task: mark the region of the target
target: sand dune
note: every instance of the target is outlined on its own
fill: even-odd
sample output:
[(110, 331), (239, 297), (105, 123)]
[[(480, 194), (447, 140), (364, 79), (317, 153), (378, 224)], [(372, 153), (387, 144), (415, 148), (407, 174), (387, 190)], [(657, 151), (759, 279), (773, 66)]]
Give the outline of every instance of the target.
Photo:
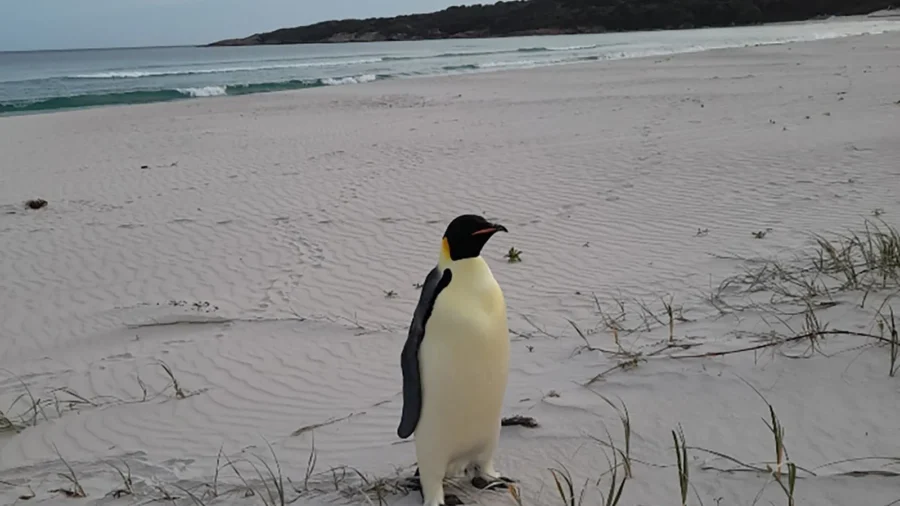
[[(70, 504), (56, 489), (70, 487), (57, 452), (72, 466), (87, 495), (71, 504), (138, 504), (170, 494), (195, 505), (182, 486), (207, 504), (263, 504), (231, 469), (221, 469), (213, 498), (218, 451), (237, 461), (275, 451), (296, 505), (333, 501), (366, 505), (357, 471), (371, 480), (408, 474), (414, 462), (413, 443), (396, 440), (400, 408), (399, 354), (421, 281), (436, 259), (440, 236), (449, 218), (474, 211), (506, 224), (511, 233), (495, 238), (484, 253), (506, 293), (514, 342), (506, 412), (534, 416), (540, 428), (505, 427), (497, 467), (521, 480), (524, 504), (560, 504), (548, 467), (568, 467), (578, 489), (590, 478), (585, 504), (600, 504), (612, 455), (590, 436), (624, 445), (619, 416), (597, 393), (625, 401), (632, 423), (633, 472), (620, 504), (675, 504), (680, 500), (671, 431), (681, 424), (690, 450), (690, 504), (785, 504), (785, 494), (762, 469), (775, 453), (766, 404), (747, 383), (760, 390), (783, 422), (789, 459), (798, 465), (797, 504), (885, 505), (899, 498), (898, 378), (888, 376), (890, 349), (862, 336), (836, 335), (748, 352), (703, 358), (677, 358), (754, 346), (762, 336), (802, 334), (807, 314), (796, 303), (717, 309), (705, 300), (725, 279), (761, 265), (732, 258), (790, 258), (811, 244), (809, 234), (859, 229), (873, 213), (896, 224), (898, 214), (900, 35), (893, 34), (445, 78), (393, 81), (285, 93), (0, 118), (0, 235), (1, 239), (0, 409), (21, 431), (0, 433), (0, 499), (13, 503)], [(834, 292), (811, 298), (828, 328), (876, 335), (878, 311), (897, 280), (867, 294), (822, 279)], [(722, 303), (768, 302), (773, 283), (758, 292), (744, 280), (721, 292)], [(125, 461), (133, 472), (134, 496), (104, 497), (123, 484), (110, 465)], [(478, 504), (514, 504), (508, 495), (463, 489)], [(614, 334), (603, 320), (625, 312), (617, 335), (626, 354), (615, 354)], [(670, 296), (679, 314), (671, 337), (661, 301)], [(389, 504), (418, 505), (418, 493), (390, 495)], [(236, 464), (251, 485), (265, 495), (252, 466)], [(37, 196), (50, 201), (45, 209), (28, 210), (21, 203)], [(522, 263), (508, 263), (503, 256), (511, 246), (521, 250)], [(304, 479), (314, 445), (316, 472)], [(586, 334), (590, 350), (568, 319)]]

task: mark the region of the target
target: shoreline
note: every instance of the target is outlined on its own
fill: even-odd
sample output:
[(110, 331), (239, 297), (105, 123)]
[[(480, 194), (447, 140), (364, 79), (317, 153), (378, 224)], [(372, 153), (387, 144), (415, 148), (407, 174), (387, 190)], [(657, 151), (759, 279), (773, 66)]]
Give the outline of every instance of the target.
[[(20, 111), (10, 103), (8, 112), (0, 113), (0, 118), (88, 109), (100, 107), (205, 100), (227, 96), (257, 95), (290, 91), (307, 91), (314, 88), (340, 86), (351, 84), (371, 84), (375, 81), (398, 80), (473, 75), (488, 73), (582, 64), (592, 64), (624, 60), (665, 57), (726, 49), (736, 49), (759, 46), (773, 46), (806, 42), (814, 42), (873, 34), (869, 33), (853, 34), (811, 40), (759, 42), (750, 42), (719, 47), (682, 48), (645, 55), (616, 55), (612, 53), (598, 56), (580, 56), (567, 59), (532, 62), (524, 61), (519, 65), (476, 66), (464, 65), (420, 75), (369, 73), (322, 78), (307, 78), (250, 84), (213, 84), (200, 88), (179, 88), (122, 90), (101, 94), (93, 94), (48, 98), (27, 105)], [(866, 16), (845, 16), (812, 21), (776, 23), (733, 28), (737, 29), (792, 25), (803, 26), (827, 26), (833, 23), (866, 21), (872, 19)], [(696, 30), (728, 30), (731, 28), (705, 28)], [(655, 33), (638, 31), (629, 33)], [(894, 31), (885, 28), (883, 33)], [(900, 29), (899, 21), (894, 29)], [(661, 30), (660, 32), (671, 32), (674, 30)]]

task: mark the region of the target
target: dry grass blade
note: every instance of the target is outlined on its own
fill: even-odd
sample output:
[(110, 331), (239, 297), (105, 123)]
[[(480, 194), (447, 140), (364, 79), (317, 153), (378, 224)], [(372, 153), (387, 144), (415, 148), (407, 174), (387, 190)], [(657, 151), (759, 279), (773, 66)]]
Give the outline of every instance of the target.
[(894, 313), (892, 307), (890, 307), (890, 322), (886, 322), (884, 317), (880, 323), (882, 327), (887, 327), (890, 337), (890, 361), (889, 376), (894, 377), (900, 369), (900, 365), (898, 365), (898, 361), (900, 361), (900, 335), (897, 328)]
[(620, 362), (613, 366), (599, 373), (581, 385), (587, 387), (604, 378), (608, 374), (617, 370), (628, 370), (633, 369), (639, 365), (641, 361), (646, 362), (646, 359), (642, 358), (639, 356), (634, 356), (634, 357)]
[(775, 477), (775, 480), (779, 485), (786, 495), (788, 500), (788, 506), (795, 506), (795, 500), (794, 496), (796, 479), (797, 468), (794, 463), (788, 463), (786, 466), (788, 470), (787, 485), (780, 475)]
[(770, 421), (763, 420), (773, 435), (775, 444), (776, 464), (775, 468), (773, 472), (776, 480), (780, 480), (781, 476), (781, 470), (785, 459), (784, 436), (784, 428), (776, 416), (773, 406), (768, 405), (770, 416)]
[(674, 332), (675, 312), (673, 306), (674, 296), (670, 296), (670, 298), (667, 302), (664, 298), (660, 298), (664, 307), (668, 320), (669, 341), (670, 343), (674, 342)]
[(698, 354), (670, 355), (669, 358), (676, 359), (688, 359), (718, 357), (775, 347), (788, 343), (830, 335), (836, 335), (858, 337), (862, 337), (886, 343), (890, 343), (890, 339), (884, 337), (876, 334), (860, 332), (833, 329), (831, 330), (818, 330), (813, 333), (806, 332), (801, 334), (788, 337), (776, 338), (761, 344), (718, 352), (710, 352)]
[(872, 456), (868, 457), (860, 457), (844, 459), (828, 462), (812, 469), (820, 469), (840, 464), (852, 462), (871, 461), (880, 461), (887, 462), (886, 466), (896, 465), (900, 465), (900, 457), (893, 457)]
[[(34, 491), (30, 485), (25, 484), (26, 489), (27, 487), (27, 492), (20, 492), (17, 497), (18, 501), (28, 501), (34, 498), (36, 495)], [(0, 479), (0, 484), (7, 487), (16, 488), (20, 487), (20, 485), (6, 481)], [(14, 502), (13, 505), (18, 504), (18, 502)]]
[(72, 406), (80, 404), (92, 406), (96, 407), (98, 404), (94, 401), (84, 397), (76, 392), (70, 388), (66, 387), (61, 387), (63, 388), (58, 388), (53, 391), (55, 397), (55, 392), (60, 392), (70, 396), (72, 399), (62, 401)]
[[(701, 447), (694, 446), (690, 446), (686, 449), (701, 451), (710, 454), (737, 464), (740, 468), (744, 470), (762, 473), (766, 473), (767, 470), (759, 467), (744, 463), (737, 459), (728, 455)], [(705, 466), (704, 469), (711, 469), (711, 466)]]
[(618, 316), (611, 316), (611, 314), (603, 310), (602, 305), (596, 295), (597, 294), (592, 293), (592, 297), (596, 307), (605, 327), (612, 332), (614, 341), (619, 352), (623, 352), (623, 350), (620, 342), (619, 333), (623, 331), (622, 322), (626, 319), (626, 314), (624, 304), (622, 301), (617, 301), (619, 312)]
[(603, 498), (604, 499), (603, 506), (617, 506), (620, 502), (626, 481), (629, 479), (628, 470), (631, 467), (626, 467), (626, 475), (619, 482), (617, 468), (619, 468), (615, 450), (613, 453), (613, 461), (609, 489), (607, 493)]
[[(790, 461), (789, 456), (784, 441), (785, 430), (783, 425), (778, 418), (773, 406), (771, 405), (758, 389), (744, 379), (739, 377), (739, 379), (750, 387), (763, 401), (767, 405), (769, 413), (769, 420), (763, 419), (763, 421), (773, 435), (775, 448), (775, 468), (767, 467), (769, 472), (771, 472), (775, 481), (786, 491), (790, 491), (789, 498), (789, 504), (793, 506), (793, 493), (797, 469), (801, 469), (797, 465)], [(782, 471), (783, 467), (788, 467), (788, 486), (784, 484)], [(814, 472), (807, 469), (803, 470), (815, 476)]]
[[(12, 377), (21, 385), (25, 392), (17, 397), (11, 404), (10, 409), (18, 403), (22, 399), (27, 398), (30, 402), (29, 408), (25, 413), (18, 415), (24, 425), (31, 426), (36, 426), (38, 422), (38, 415), (43, 416), (44, 420), (49, 422), (49, 418), (43, 408), (43, 404), (39, 398), (35, 398), (27, 384), (13, 372), (4, 368), (3, 371), (8, 373)], [(30, 421), (26, 421), (25, 415), (31, 412), (31, 417)], [(18, 424), (12, 424), (14, 427)]]
[(132, 473), (129, 465), (123, 460), (122, 462), (126, 471), (123, 471), (113, 464), (106, 463), (116, 471), (123, 483), (123, 487), (115, 490), (109, 494), (116, 498), (119, 498), (125, 495), (129, 495), (130, 496), (134, 494)]
[[(607, 397), (599, 393), (589, 389), (590, 392), (598, 396), (616, 411), (623, 429), (624, 443), (625, 447), (624, 451), (618, 449), (610, 445), (613, 450), (621, 455), (623, 459), (623, 465), (625, 473), (625, 479), (631, 479), (633, 476), (631, 455), (630, 451), (631, 447), (631, 432), (632, 426), (629, 412), (626, 404), (620, 400), (622, 407), (621, 409), (617, 406)], [(596, 441), (601, 442), (595, 438)]]
[(292, 438), (303, 434), (325, 426), (348, 420), (354, 417), (367, 414), (365, 412), (356, 412), (342, 417), (338, 417), (329, 419), (324, 422), (304, 426), (291, 433)]
[(314, 472), (316, 466), (317, 460), (317, 454), (315, 444), (315, 437), (314, 432), (311, 435), (311, 447), (304, 479), (304, 488), (307, 492), (309, 489), (309, 482), (310, 478)]
[(75, 473), (73, 468), (69, 464), (62, 456), (55, 444), (52, 445), (60, 460), (68, 470), (68, 474), (58, 473), (59, 476), (67, 480), (72, 484), (72, 488), (68, 489), (57, 489), (53, 491), (64, 493), (67, 497), (79, 498), (83, 498), (87, 496)]
[(580, 327), (575, 322), (570, 319), (566, 319), (567, 321), (573, 328), (581, 339), (585, 342), (585, 346), (576, 349), (573, 355), (586, 351), (598, 351), (608, 355), (633, 358), (638, 356), (638, 354), (627, 352), (629, 351), (624, 350), (618, 337), (618, 332), (616, 327), (609, 327), (612, 329), (614, 336), (614, 341), (616, 345), (616, 350), (611, 350), (593, 346), (588, 339), (586, 333), (582, 331)]
[(347, 468), (360, 478), (361, 485), (344, 491), (346, 495), (353, 497), (360, 496), (367, 504), (374, 505), (372, 498), (373, 494), (375, 500), (379, 506), (387, 505), (387, 497), (393, 494), (402, 494), (407, 493), (412, 489), (420, 490), (418, 486), (413, 486), (410, 482), (410, 478), (404, 478), (399, 475), (399, 470), (396, 476), (387, 478), (369, 479), (357, 469), (351, 467)]
[(673, 441), (674, 441), (677, 464), (679, 483), (681, 502), (681, 506), (686, 506), (690, 481), (689, 476), (688, 457), (686, 441), (680, 424), (677, 431), (672, 430)]
[[(610, 461), (608, 455), (606, 457), (609, 465), (610, 483), (606, 494), (601, 493), (603, 506), (617, 506), (621, 499), (625, 484), (630, 477), (630, 457), (624, 452), (616, 447), (608, 431), (607, 432), (608, 442), (603, 442), (596, 438), (591, 437), (596, 441), (612, 449), (612, 461)], [(625, 468), (625, 475), (620, 481), (618, 472), (620, 465)], [(603, 475), (596, 482), (598, 487), (602, 481)], [(617, 461), (620, 455), (623, 459), (622, 465)]]
[(218, 484), (219, 473), (221, 469), (221, 458), (223, 454), (223, 446), (221, 446), (217, 454), (216, 464), (211, 491), (212, 498), (219, 497)]
[(186, 392), (183, 390), (180, 384), (174, 374), (171, 368), (164, 362), (160, 360), (158, 363), (163, 369), (169, 377), (172, 383), (173, 388), (175, 392), (176, 398), (181, 399), (185, 399), (187, 396)]
[[(266, 496), (258, 494), (266, 506), (279, 506), (278, 497), (269, 486), (268, 482), (258, 467), (254, 463), (247, 460), (247, 463), (253, 468), (266, 492)], [(254, 455), (254, 457), (261, 460), (258, 456)], [(284, 505), (283, 501), (279, 504)]]
[[(244, 477), (232, 460), (226, 455), (223, 455), (226, 460), (227, 466), (231, 467), (232, 469), (244, 485), (246, 489), (248, 495), (259, 495), (257, 492), (249, 483)], [(270, 506), (266, 499), (262, 498), (263, 502), (268, 506)]]
[(576, 332), (583, 341), (585, 342), (585, 346), (587, 350), (592, 350), (594, 349), (584, 333), (580, 329), (575, 322), (570, 319), (566, 319)]
[(844, 279), (844, 288), (849, 288), (854, 289), (859, 287), (859, 275), (853, 256), (854, 242), (846, 243), (840, 238), (833, 242), (821, 236), (816, 235), (815, 239), (819, 249), (817, 253), (819, 267), (822, 272), (837, 275), (842, 275)]
[(582, 506), (585, 491), (584, 487), (577, 501), (573, 480), (571, 474), (565, 466), (561, 466), (562, 470), (554, 468), (549, 469), (556, 485), (558, 495), (563, 505), (568, 506)]
[(277, 471), (277, 475), (272, 469), (269, 464), (259, 457), (257, 457), (265, 467), (274, 486), (277, 492), (277, 496), (280, 506), (286, 504), (284, 482), (281, 466), (273, 447), (268, 441), (265, 441), (273, 458)]
[(174, 487), (180, 490), (186, 494), (192, 501), (195, 506), (206, 506), (206, 504), (203, 500), (198, 497), (191, 491), (179, 485), (175, 484)]
[[(245, 461), (253, 468), (266, 492), (266, 496), (256, 493), (262, 500), (266, 506), (283, 506), (287, 504), (281, 467), (276, 454), (270, 443), (265, 441), (273, 457), (276, 469), (275, 471), (264, 459), (257, 455), (253, 455), (262, 465), (265, 469), (268, 476), (264, 476), (259, 467), (249, 460)], [(248, 489), (253, 490), (242, 476), (238, 471), (238, 475), (248, 488)], [(236, 467), (229, 461), (237, 473)], [(272, 487), (268, 484), (272, 482)]]
[(819, 320), (815, 312), (815, 307), (809, 299), (805, 299), (806, 311), (804, 315), (805, 320), (803, 330), (803, 334), (808, 336), (810, 343), (810, 354), (815, 353), (819, 348), (818, 343), (824, 336), (823, 332), (827, 329), (827, 324), (822, 324)]
[(155, 486), (156, 491), (160, 493), (161, 497), (154, 499), (153, 498), (153, 502), (160, 501), (165, 501), (172, 502), (173, 506), (177, 506), (177, 502), (181, 497), (173, 495), (162, 485)]

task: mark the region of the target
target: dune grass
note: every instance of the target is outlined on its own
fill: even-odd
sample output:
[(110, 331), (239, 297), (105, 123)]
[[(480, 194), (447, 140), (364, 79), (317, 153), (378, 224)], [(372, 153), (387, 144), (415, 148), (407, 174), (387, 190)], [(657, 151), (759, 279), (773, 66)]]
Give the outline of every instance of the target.
[[(716, 256), (720, 258), (740, 261), (746, 265), (742, 274), (724, 279), (712, 293), (705, 296), (707, 302), (724, 314), (762, 307), (770, 311), (782, 304), (804, 304), (811, 300), (832, 301), (835, 295), (854, 291), (862, 293), (861, 307), (864, 307), (869, 294), (882, 290), (897, 290), (900, 286), (900, 232), (881, 218), (873, 219), (865, 218), (860, 230), (829, 234), (810, 234), (811, 247), (791, 260), (750, 258), (742, 255)], [(727, 294), (732, 298), (746, 298), (750, 304), (736, 305), (726, 303)], [(759, 296), (769, 297), (761, 302)]]
[[(607, 430), (605, 438), (590, 437), (605, 456), (610, 468), (598, 477), (579, 481), (562, 462), (546, 467), (548, 482), (555, 495), (553, 506), (583, 506), (589, 489), (599, 494), (603, 506), (627, 505), (629, 486), (643, 466), (672, 467), (670, 487), (674, 503), (703, 505), (704, 499), (691, 482), (693, 470), (718, 470), (692, 461), (692, 452), (713, 455), (736, 466), (723, 472), (746, 471), (765, 479), (753, 503), (774, 483), (783, 493), (786, 506), (796, 506), (799, 479), (816, 476), (816, 469), (842, 463), (882, 459), (898, 466), (900, 457), (859, 457), (826, 464), (810, 469), (792, 461), (786, 443), (792, 429), (785, 426), (775, 409), (753, 385), (742, 379), (763, 401), (766, 410), (761, 418), (770, 435), (771, 461), (747, 464), (741, 456), (731, 456), (713, 449), (690, 444), (681, 423), (671, 431), (672, 452), (664, 463), (653, 464), (635, 459), (631, 412), (623, 401), (615, 402), (589, 387), (613, 372), (630, 370), (649, 360), (688, 360), (782, 348), (788, 344), (807, 343), (802, 358), (820, 353), (825, 340), (836, 335), (860, 339), (868, 346), (885, 347), (885, 376), (895, 378), (900, 370), (900, 338), (891, 301), (900, 291), (900, 232), (883, 222), (866, 221), (861, 231), (830, 235), (813, 235), (813, 249), (790, 262), (742, 258), (749, 266), (743, 274), (726, 279), (702, 299), (721, 315), (751, 311), (771, 317), (787, 331), (760, 333), (756, 344), (712, 352), (690, 352), (698, 343), (685, 342), (679, 324), (691, 321), (673, 295), (660, 296), (658, 309), (639, 299), (615, 298), (613, 308), (604, 307), (595, 295), (594, 300), (600, 322), (592, 328), (583, 328), (573, 321), (567, 321), (583, 343), (575, 352), (596, 351), (614, 359), (616, 365), (600, 372), (582, 384), (612, 409), (622, 429), (618, 444)], [(337, 420), (300, 428), (288, 438), (310, 433), (311, 445), (305, 473), (296, 484), (284, 473), (275, 448), (267, 440), (268, 458), (256, 456), (233, 458), (219, 450), (214, 474), (203, 495), (174, 484), (193, 505), (205, 505), (227, 494), (236, 493), (257, 497), (264, 506), (284, 506), (315, 495), (336, 493), (365, 504), (387, 505), (390, 498), (412, 491), (402, 469), (391, 477), (372, 478), (347, 465), (319, 471), (314, 430)], [(0, 431), (19, 431), (51, 419), (45, 409), (52, 406), (59, 417), (69, 411), (98, 407), (111, 402), (144, 402), (161, 394), (149, 395), (147, 385), (137, 378), (143, 394), (140, 399), (89, 398), (67, 388), (50, 389), (45, 397), (35, 396), (25, 382), (18, 380), (23, 390), (10, 407), (19, 407), (17, 415), (10, 415), (11, 410), (0, 411)], [(858, 293), (860, 310), (880, 292), (888, 292), (880, 306), (868, 309), (876, 313), (871, 332), (834, 328), (819, 313), (842, 302), (837, 297)], [(71, 486), (52, 490), (74, 498), (87, 497), (77, 473), (54, 447), (67, 472), (58, 474)], [(130, 465), (123, 460), (123, 467), (110, 464), (122, 484), (109, 494), (115, 497), (137, 495)], [(658, 346), (639, 350), (628, 349), (626, 337), (656, 330), (666, 334)], [(161, 361), (157, 363), (169, 380), (164, 390), (177, 400), (197, 394), (184, 388), (173, 369)], [(506, 488), (514, 503), (525, 506), (529, 501), (517, 484)], [(900, 477), (900, 473), (864, 469), (840, 473), (846, 476), (888, 475)], [(229, 468), (241, 483), (237, 486), (223, 486), (219, 472)], [(611, 335), (613, 345), (607, 349), (594, 343), (602, 333)], [(161, 500), (177, 499), (161, 487)], [(530, 322), (540, 333), (558, 339)]]
[(672, 435), (674, 443), (674, 449), (676, 456), (679, 489), (680, 495), (681, 505), (686, 506), (688, 502), (690, 483), (689, 461), (688, 456), (688, 450), (684, 434), (680, 425), (677, 430), (672, 430)]
[(124, 467), (124, 470), (111, 463), (107, 463), (117, 474), (122, 481), (123, 486), (114, 490), (108, 494), (116, 498), (128, 495), (129, 496), (134, 495), (133, 480), (131, 469), (127, 462), (123, 460), (122, 463)]
[[(812, 235), (813, 250), (789, 262), (731, 257), (747, 262), (750, 266), (744, 274), (727, 279), (703, 299), (721, 314), (738, 314), (747, 311), (770, 315), (790, 332), (769, 332), (757, 335), (761, 342), (755, 345), (708, 353), (675, 353), (664, 357), (674, 359), (698, 359), (780, 348), (789, 343), (807, 342), (804, 358), (820, 352), (825, 339), (832, 336), (860, 337), (866, 346), (887, 347), (887, 376), (894, 378), (900, 370), (900, 339), (891, 302), (900, 291), (900, 233), (882, 220), (875, 221), (866, 219), (861, 231), (827, 235)], [(656, 312), (637, 300), (639, 324), (627, 324), (635, 319), (625, 311), (628, 302), (619, 298), (614, 300), (614, 311), (606, 310), (596, 303), (601, 320), (598, 327), (585, 331), (573, 322), (568, 321), (585, 344), (579, 350), (599, 351), (612, 358), (626, 358), (586, 382), (585, 387), (615, 371), (621, 371), (637, 365), (639, 360), (657, 356), (661, 350), (678, 351), (676, 323), (689, 320), (676, 310), (671, 298), (662, 300), (663, 312)], [(738, 468), (769, 477), (752, 502), (757, 503), (768, 485), (775, 483), (783, 493), (787, 506), (796, 505), (798, 474), (802, 471), (811, 477), (817, 474), (791, 461), (786, 444), (788, 430), (779, 418), (775, 409), (755, 387), (745, 381), (765, 403), (766, 415), (761, 418), (771, 435), (772, 460), (759, 465), (744, 463), (739, 459), (717, 451), (688, 445), (682, 426), (672, 431), (678, 482), (673, 481), (672, 494), (685, 506), (695, 497), (699, 504), (703, 502), (696, 490), (692, 491), (688, 450), (698, 450), (737, 464)], [(869, 332), (837, 328), (822, 320), (818, 312), (842, 303), (837, 297), (858, 294), (860, 310), (878, 292), (888, 292), (876, 312), (873, 330)], [(667, 330), (668, 340), (650, 352), (627, 350), (621, 337), (662, 327)], [(571, 506), (575, 497), (584, 497), (584, 490), (575, 491), (573, 478), (558, 467), (549, 469), (557, 491), (557, 504)], [(602, 328), (611, 334), (616, 349), (603, 349), (592, 344), (588, 338)], [(873, 471), (867, 469), (840, 473), (845, 476), (900, 475), (891, 471)], [(619, 408), (604, 397), (607, 404), (614, 407), (628, 433), (630, 422), (626, 406)], [(888, 460), (892, 465), (900, 464), (900, 458), (862, 457), (840, 461)], [(796, 317), (802, 321), (795, 329), (789, 321)], [(630, 437), (626, 436), (624, 446), (630, 451)], [(632, 476), (630, 464), (627, 479)], [(617, 502), (622, 495), (614, 494)]]
[(113, 396), (95, 396), (91, 397), (81, 394), (69, 387), (57, 387), (44, 389), (43, 396), (35, 396), (29, 384), (7, 369), (2, 369), (20, 385), (22, 392), (14, 398), (5, 410), (0, 410), (0, 432), (19, 432), (43, 422), (51, 421), (53, 413), (58, 419), (70, 413), (113, 405), (121, 405), (147, 402), (164, 396), (167, 389), (171, 386), (175, 399), (185, 399), (202, 391), (190, 391), (184, 388), (171, 367), (160, 359), (154, 362), (169, 379), (169, 385), (151, 394), (150, 389), (138, 374), (136, 378), (137, 384), (143, 394), (139, 397), (125, 398)]
[[(673, 480), (673, 495), (682, 506), (686, 506), (691, 503), (692, 491), (699, 505), (703, 506), (703, 499), (691, 483), (691, 462), (688, 450), (697, 449), (739, 464), (743, 468), (759, 473), (764, 473), (772, 479), (766, 483), (753, 500), (753, 504), (757, 503), (769, 482), (777, 483), (785, 495), (787, 506), (794, 506), (798, 465), (788, 460), (784, 444), (785, 431), (772, 406), (766, 402), (769, 412), (769, 420), (763, 419), (773, 436), (775, 443), (775, 458), (773, 462), (767, 463), (765, 469), (741, 463), (738, 459), (713, 451), (689, 446), (681, 424), (671, 431), (675, 461), (676, 480)], [(580, 506), (586, 493), (587, 485), (576, 491), (573, 478), (566, 468), (549, 468), (552, 479), (556, 486), (557, 505), (564, 506)], [(610, 471), (611, 479), (606, 494), (600, 492), (604, 506), (618, 505), (622, 499), (626, 476), (619, 480), (615, 471), (618, 466), (614, 463)]]
[(266, 440), (267, 446), (274, 462), (271, 464), (258, 455), (251, 455), (260, 463), (260, 467), (251, 460), (246, 458), (238, 459), (238, 462), (245, 462), (250, 466), (258, 478), (258, 482), (254, 485), (246, 479), (232, 459), (225, 455), (227, 466), (231, 468), (245, 486), (247, 494), (258, 496), (265, 506), (284, 506), (292, 502), (287, 497), (285, 481), (280, 463), (272, 445)]
[(60, 460), (67, 469), (67, 473), (58, 473), (58, 476), (67, 480), (71, 484), (71, 488), (59, 488), (50, 491), (61, 493), (70, 498), (85, 498), (87, 495), (74, 470), (62, 455), (54, 443), (53, 447)]
[[(691, 482), (692, 472), (699, 465), (691, 460), (691, 451), (702, 451), (739, 465), (738, 469), (751, 471), (767, 479), (752, 503), (757, 503), (767, 487), (774, 483), (783, 492), (786, 506), (796, 505), (798, 472), (802, 470), (812, 477), (816, 472), (804, 468), (791, 461), (785, 443), (787, 430), (777, 415), (775, 409), (753, 385), (744, 381), (765, 403), (766, 415), (762, 419), (772, 436), (772, 459), (759, 465), (744, 464), (739, 458), (711, 450), (689, 445), (684, 429), (680, 423), (671, 432), (672, 459), (665, 465), (642, 463), (631, 458), (631, 415), (625, 402), (616, 403), (596, 392), (619, 418), (623, 431), (621, 448), (607, 433), (607, 440), (594, 439), (601, 449), (611, 450), (608, 455), (609, 470), (595, 479), (577, 479), (565, 464), (558, 462), (546, 469), (554, 500), (530, 503), (517, 484), (491, 493), (507, 493), (515, 504), (523, 506), (533, 504), (567, 506), (615, 506), (629, 504), (627, 484), (634, 480), (635, 466), (672, 467), (670, 484), (673, 500), (683, 506), (694, 505), (703, 506), (704, 500)], [(216, 459), (216, 472), (206, 494), (198, 494), (178, 484), (171, 486), (184, 494), (181, 498), (174, 496), (161, 486), (157, 486), (158, 500), (168, 501), (189, 500), (192, 505), (203, 506), (214, 503), (209, 501), (230, 493), (239, 493), (245, 497), (256, 497), (263, 506), (281, 506), (297, 503), (304, 499), (335, 492), (361, 504), (385, 506), (393, 502), (391, 498), (410, 493), (405, 471), (399, 470), (394, 476), (379, 478), (368, 477), (354, 468), (343, 466), (316, 473), (315, 466), (317, 459), (315, 448), (311, 447), (302, 486), (297, 486), (283, 473), (277, 453), (267, 440), (269, 460), (253, 454), (248, 458), (234, 459), (220, 451)], [(86, 497), (73, 468), (59, 455), (69, 473), (60, 473), (73, 487), (55, 490), (71, 497)], [(123, 460), (124, 468), (112, 465), (123, 484), (117, 497), (134, 494), (133, 481), (130, 467)], [(243, 485), (223, 490), (219, 482), (219, 469), (230, 468)], [(591, 489), (601, 498), (598, 502), (587, 499)], [(850, 476), (871, 473), (863, 470), (841, 473)], [(253, 477), (246, 475), (239, 464), (247, 465)], [(845, 462), (872, 460), (867, 458), (841, 460)], [(890, 461), (900, 464), (900, 457)], [(700, 469), (715, 469), (701, 465)]]

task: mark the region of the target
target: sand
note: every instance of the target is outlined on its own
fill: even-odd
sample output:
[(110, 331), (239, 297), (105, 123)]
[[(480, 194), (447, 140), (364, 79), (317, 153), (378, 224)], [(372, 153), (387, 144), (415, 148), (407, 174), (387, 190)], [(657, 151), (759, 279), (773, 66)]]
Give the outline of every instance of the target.
[[(21, 427), (0, 435), (0, 504), (140, 504), (174, 495), (180, 504), (273, 504), (249, 462), (271, 461), (270, 442), (294, 504), (369, 504), (362, 491), (412, 473), (414, 445), (395, 436), (401, 406), (399, 356), (421, 281), (436, 260), (443, 227), (456, 214), (477, 211), (508, 226), (483, 252), (507, 296), (514, 349), (505, 414), (533, 416), (540, 427), (504, 427), (496, 466), (521, 482), (522, 501), (532, 505), (561, 505), (549, 467), (568, 469), (591, 506), (609, 489), (611, 452), (594, 438), (624, 447), (622, 423), (599, 393), (629, 408), (632, 477), (625, 482), (622, 505), (681, 504), (672, 431), (681, 426), (688, 446), (689, 505), (788, 504), (785, 493), (764, 468), (776, 458), (766, 398), (783, 426), (789, 461), (797, 464), (796, 505), (880, 505), (900, 499), (900, 378), (889, 376), (890, 347), (868, 337), (838, 335), (713, 357), (678, 358), (754, 346), (805, 333), (805, 302), (766, 304), (784, 280), (770, 280), (750, 297), (747, 282), (716, 290), (723, 280), (766, 265), (747, 259), (792, 259), (812, 245), (810, 234), (859, 230), (874, 213), (890, 222), (899, 214), (900, 33), (823, 41), (443, 78), (402, 80), (284, 93), (0, 118), (0, 275), (0, 410)], [(894, 305), (895, 282), (866, 293), (823, 278), (833, 292), (808, 299), (828, 329), (877, 334), (876, 311)], [(511, 495), (463, 487), (459, 493), (478, 505), (514, 504)], [(72, 467), (88, 497), (68, 498), (55, 489), (71, 489), (60, 456)], [(134, 495), (112, 498), (124, 482), (110, 464), (123, 469), (131, 468)], [(418, 492), (388, 494), (387, 504), (419, 505)], [(257, 494), (251, 495), (224, 457), (231, 459)], [(25, 209), (28, 198), (45, 198), (46, 209)], [(662, 299), (675, 305), (671, 335)], [(521, 250), (521, 263), (503, 258), (511, 247)], [(316, 467), (306, 478), (313, 445)]]

